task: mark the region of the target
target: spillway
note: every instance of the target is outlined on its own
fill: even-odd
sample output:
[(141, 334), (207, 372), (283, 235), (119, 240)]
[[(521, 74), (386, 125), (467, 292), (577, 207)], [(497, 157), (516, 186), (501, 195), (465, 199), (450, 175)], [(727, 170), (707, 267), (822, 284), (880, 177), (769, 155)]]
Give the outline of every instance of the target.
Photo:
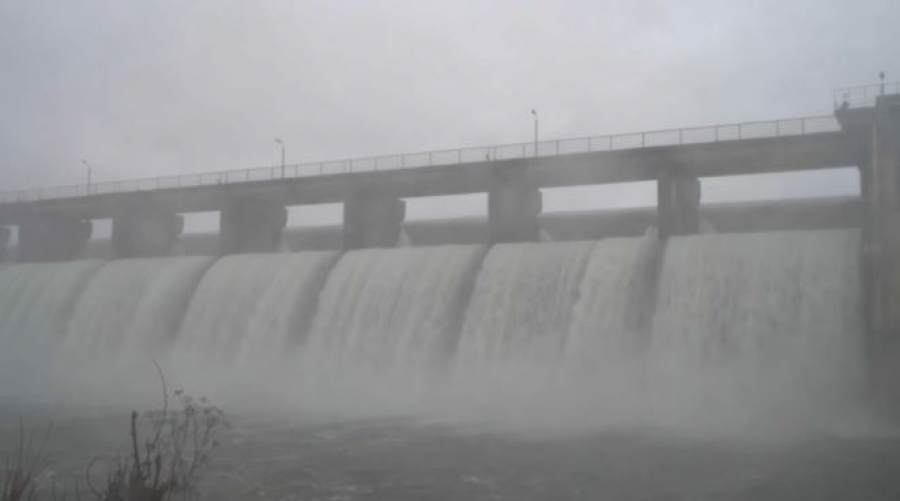
[(65, 340), (65, 352), (70, 358), (87, 362), (112, 362), (118, 360), (123, 351), (136, 358), (152, 359), (168, 347), (177, 333), (183, 314), (197, 284), (214, 260), (206, 257), (139, 259), (111, 261), (98, 272), (80, 295), (69, 323)]
[[(0, 359), (32, 364), (62, 350), (84, 376), (96, 371), (92, 384), (113, 378), (100, 371), (101, 367), (155, 359), (182, 385), (211, 381), (241, 394), (276, 390), (291, 398), (349, 402), (359, 410), (404, 395), (448, 396), (473, 393), (479, 405), (493, 402), (501, 408), (505, 399), (544, 403), (553, 395), (555, 407), (590, 416), (620, 406), (666, 417), (675, 406), (697, 412), (753, 406), (770, 408), (858, 391), (865, 367), (859, 256), (860, 235), (858, 230), (821, 230), (817, 231), (696, 235), (659, 241), (653, 236), (581, 242), (501, 244), (490, 247), (464, 245), (361, 250), (344, 253), (316, 252), (132, 260), (13, 265), (0, 269)], [(152, 365), (134, 370), (154, 385)]]
[(564, 349), (571, 311), (578, 297), (585, 262), (593, 245), (592, 241), (539, 244), (504, 244), (494, 246), (485, 259), (466, 313), (459, 346), (459, 363), (469, 368), (483, 368), (508, 362), (516, 363), (551, 362), (559, 359)]
[(720, 235), (702, 235), (670, 239), (660, 272), (651, 343), (647, 352), (654, 385), (670, 395), (687, 395), (723, 406), (782, 405), (826, 395), (841, 394), (845, 389), (859, 389), (864, 369), (863, 326), (860, 275), (860, 236), (857, 230), (825, 230), (815, 231)]
[(304, 362), (308, 366), (327, 365), (330, 370), (384, 374), (400, 371), (430, 369), (453, 355), (460, 322), (484, 249), (480, 246), (441, 246), (413, 248), (360, 250), (345, 254), (331, 273), (321, 296)]
[(335, 253), (325, 252), (233, 255), (221, 258), (209, 269), (192, 297), (173, 348), (173, 356), (188, 364), (214, 364), (229, 367), (236, 363), (262, 362), (283, 356), (284, 352), (296, 348), (303, 340), (317, 302), (318, 291), (335, 257)]
[(99, 261), (75, 261), (66, 263), (26, 264), (4, 267), (0, 273), (0, 353), (11, 357), (20, 355), (37, 359), (59, 346), (66, 335), (67, 324), (73, 312), (76, 299), (89, 280), (104, 264)]
[(600, 240), (594, 245), (588, 258), (579, 288), (578, 299), (573, 307), (566, 337), (564, 360), (565, 369), (573, 374), (598, 377), (617, 375), (616, 370), (626, 364), (633, 364), (649, 342), (655, 290), (659, 243), (652, 233), (642, 238), (615, 238)]

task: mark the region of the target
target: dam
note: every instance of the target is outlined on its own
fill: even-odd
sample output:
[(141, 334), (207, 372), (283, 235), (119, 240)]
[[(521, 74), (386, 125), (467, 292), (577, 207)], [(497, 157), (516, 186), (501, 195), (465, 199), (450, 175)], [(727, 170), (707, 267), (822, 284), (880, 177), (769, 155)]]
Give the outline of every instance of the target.
[[(900, 220), (900, 95), (888, 94), (865, 106), (838, 105), (834, 116), (677, 131), (520, 145), (262, 169), (0, 194), (5, 259), (0, 266), (0, 451), (16, 440), (12, 416), (59, 422), (52, 477), (82, 476), (86, 450), (121, 450), (123, 408), (144, 408), (160, 396), (154, 363), (177, 388), (209, 397), (237, 418), (202, 485), (203, 499), (575, 499), (635, 492), (650, 499), (700, 499), (734, 494), (733, 499), (814, 498), (832, 485), (847, 497), (894, 492), (897, 436), (847, 436), (845, 421), (855, 423), (860, 409), (896, 409)], [(744, 174), (850, 168), (859, 171), (859, 196), (701, 205), (700, 179)], [(542, 213), (542, 187), (655, 181), (658, 207), (566, 214)], [(411, 197), (486, 192), (488, 217), (433, 222), (405, 221), (405, 202)], [(287, 229), (287, 206), (344, 202), (343, 226)], [(205, 235), (182, 234), (184, 214), (219, 211), (219, 232)], [(93, 221), (112, 219), (110, 239), (91, 239)]]
[[(478, 400), (501, 394), (515, 400), (538, 394), (638, 409), (669, 403), (690, 415), (693, 401), (705, 412), (776, 406), (787, 402), (828, 401), (891, 385), (897, 334), (900, 243), (897, 232), (900, 95), (882, 95), (871, 106), (838, 106), (834, 116), (454, 151), (231, 172), (12, 193), (0, 195), (0, 224), (18, 228), (13, 261), (0, 268), (0, 342), (4, 372), (23, 366), (36, 373), (34, 384), (66, 385), (49, 375), (129, 370), (154, 359), (185, 380), (205, 380), (214, 387), (250, 379), (273, 382), (295, 373), (297, 387), (281, 388), (299, 399), (372, 399), (381, 396), (434, 395), (436, 384), (449, 384), (440, 391)], [(701, 207), (699, 178), (841, 167), (860, 169), (860, 198)], [(658, 206), (655, 211), (581, 215), (575, 231), (541, 212), (541, 188), (649, 180), (657, 182)], [(469, 223), (468, 241), (413, 236), (414, 245), (397, 246), (401, 236), (429, 232), (403, 220), (406, 197), (487, 192), (488, 219)], [(332, 248), (284, 252), (286, 206), (343, 201), (344, 226), (331, 232)], [(173, 255), (181, 240), (182, 213), (221, 211), (217, 246), (205, 255)], [(112, 235), (105, 259), (85, 259), (93, 219), (112, 218)], [(299, 250), (312, 234), (295, 231)], [(18, 379), (6, 376), (4, 386), (16, 387)], [(714, 231), (700, 231), (712, 219)]]

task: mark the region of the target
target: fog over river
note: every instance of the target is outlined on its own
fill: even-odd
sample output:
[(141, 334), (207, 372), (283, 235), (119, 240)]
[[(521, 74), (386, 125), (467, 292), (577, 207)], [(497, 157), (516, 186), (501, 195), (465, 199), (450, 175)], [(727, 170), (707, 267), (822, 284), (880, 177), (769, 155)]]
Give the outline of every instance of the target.
[(663, 246), (652, 236), (581, 242), (373, 249), (343, 253), (320, 252), (8, 265), (0, 271), (0, 450), (11, 449), (20, 418), (31, 428), (54, 422), (47, 448), (54, 478), (78, 475), (94, 456), (127, 451), (129, 410), (152, 410), (162, 405), (155, 360), (171, 387), (211, 398), (232, 420), (202, 479), (204, 499), (895, 499), (900, 491), (900, 434), (865, 403), (865, 366), (858, 230), (822, 230), (676, 237)]

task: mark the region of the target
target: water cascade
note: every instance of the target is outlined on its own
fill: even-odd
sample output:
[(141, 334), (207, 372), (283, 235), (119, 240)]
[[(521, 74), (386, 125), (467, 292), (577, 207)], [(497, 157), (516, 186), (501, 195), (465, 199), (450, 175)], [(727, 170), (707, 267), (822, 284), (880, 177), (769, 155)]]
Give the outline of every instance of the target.
[(177, 332), (186, 307), (199, 280), (213, 262), (213, 258), (201, 257), (179, 258), (154, 258), (111, 261), (100, 270), (81, 294), (76, 304), (73, 318), (69, 323), (65, 346), (67, 355), (77, 360), (98, 362), (102, 361), (113, 362), (125, 351), (134, 357), (147, 359), (154, 358), (172, 342)]
[(217, 364), (231, 366), (235, 363), (251, 364), (279, 357), (289, 350), (295, 349), (303, 340), (316, 304), (318, 292), (336, 256), (330, 252), (292, 253), (234, 255), (221, 258), (209, 269), (193, 295), (173, 350), (173, 355), (188, 364)]
[(345, 254), (334, 268), (322, 293), (304, 363), (312, 368), (323, 362), (331, 371), (364, 372), (381, 375), (408, 370), (430, 369), (452, 356), (466, 300), (484, 251), (482, 246), (441, 246), (393, 249), (375, 249), (355, 251)]
[(65, 336), (67, 323), (71, 317), (76, 299), (89, 280), (104, 264), (100, 261), (75, 261), (62, 263), (10, 265), (0, 271), (0, 354), (12, 356), (16, 355), (29, 356), (37, 359), (46, 354), (45, 350), (55, 348), (62, 342)]
[(594, 246), (587, 261), (579, 290), (578, 300), (573, 307), (566, 337), (564, 366), (571, 376), (592, 378), (631, 377), (633, 374), (622, 374), (621, 370), (631, 369), (649, 343), (659, 246), (655, 234), (641, 238), (611, 238), (598, 241)]
[(62, 263), (9, 265), (0, 270), (0, 396), (26, 394), (37, 385), (39, 379), (52, 378), (46, 369), (54, 366), (57, 354), (66, 333), (66, 324), (71, 317), (77, 296), (89, 280), (104, 264), (99, 261), (77, 261)]
[(467, 310), (459, 347), (459, 363), (467, 369), (507, 363), (530, 365), (535, 362), (557, 364), (564, 350), (571, 311), (578, 297), (584, 265), (593, 245), (590, 241), (540, 244), (529, 243), (495, 245), (485, 259)]
[[(396, 396), (426, 395), (456, 401), (457, 392), (474, 393), (477, 405), (509, 400), (547, 407), (551, 395), (556, 408), (591, 416), (616, 406), (669, 417), (673, 408), (686, 409), (690, 418), (713, 409), (748, 417), (745, 408), (782, 408), (786, 403), (838, 396), (859, 387), (864, 370), (859, 230), (819, 230), (746, 234), (696, 235), (659, 242), (653, 237), (605, 239), (594, 242), (500, 244), (489, 248), (468, 245), (361, 250), (345, 253), (313, 252), (226, 256), (218, 259), (189, 257), (101, 262), (9, 265), (0, 271), (0, 371), (51, 359), (49, 347), (60, 347), (88, 373), (95, 371), (94, 386), (111, 378), (99, 370), (106, 365), (158, 357), (174, 379), (187, 386), (205, 378), (245, 396), (258, 387), (286, 392), (303, 401), (317, 396), (366, 409)], [(495, 407), (518, 416), (535, 410), (519, 408), (501, 403)], [(3, 377), (7, 387), (27, 378)]]
[(840, 394), (842, 389), (857, 387), (863, 372), (863, 332), (859, 256), (861, 239), (857, 230), (822, 230), (816, 231), (694, 236), (669, 240), (660, 274), (652, 340), (648, 355), (653, 384), (664, 393), (722, 406), (778, 405), (827, 394)]

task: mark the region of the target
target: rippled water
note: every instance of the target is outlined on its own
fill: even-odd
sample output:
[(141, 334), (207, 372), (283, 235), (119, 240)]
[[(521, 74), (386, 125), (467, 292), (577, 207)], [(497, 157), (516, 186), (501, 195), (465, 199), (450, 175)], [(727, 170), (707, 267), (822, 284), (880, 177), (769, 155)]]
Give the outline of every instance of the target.
[[(202, 500), (545, 500), (568, 499), (665, 500), (785, 500), (808, 499), (895, 500), (900, 494), (900, 436), (889, 434), (812, 433), (781, 440), (746, 440), (679, 436), (648, 430), (629, 429), (565, 436), (526, 437), (481, 426), (469, 426), (418, 419), (392, 419), (324, 423), (263, 420), (237, 417), (202, 477)], [(81, 473), (87, 461), (98, 455), (126, 451), (128, 413), (106, 415), (86, 414), (61, 417), (59, 413), (32, 409), (30, 424), (40, 415), (56, 419), (47, 451), (53, 458), (51, 469), (57, 480)], [(0, 430), (0, 444), (10, 444), (16, 428), (11, 409), (6, 408)]]

